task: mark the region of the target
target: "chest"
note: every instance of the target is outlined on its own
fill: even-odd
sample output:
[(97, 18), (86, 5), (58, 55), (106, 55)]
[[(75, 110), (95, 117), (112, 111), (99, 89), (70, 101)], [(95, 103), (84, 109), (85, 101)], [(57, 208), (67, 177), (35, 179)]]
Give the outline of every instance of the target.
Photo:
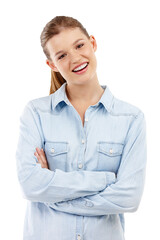
[[(99, 109), (90, 108), (86, 110), (79, 108), (73, 109), (71, 106), (63, 109), (60, 113), (53, 115), (43, 113), (41, 116), (41, 122), (45, 140), (44, 147), (50, 169), (54, 170), (57, 168), (67, 172), (75, 170), (104, 171), (111, 171), (116, 173), (119, 167), (122, 153), (124, 140), (127, 132), (127, 123), (124, 118), (120, 118), (116, 116), (109, 116), (103, 109)], [(85, 118), (84, 117), (88, 119), (84, 124)]]

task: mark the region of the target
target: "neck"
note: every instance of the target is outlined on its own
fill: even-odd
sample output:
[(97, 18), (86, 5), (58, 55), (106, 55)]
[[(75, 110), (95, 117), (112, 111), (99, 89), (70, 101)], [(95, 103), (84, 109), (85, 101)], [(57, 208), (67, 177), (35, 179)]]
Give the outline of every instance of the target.
[(68, 98), (70, 102), (79, 103), (94, 104), (98, 102), (102, 95), (104, 91), (104, 90), (100, 85), (97, 78), (97, 80), (90, 81), (86, 83), (82, 84), (66, 84), (66, 93)]

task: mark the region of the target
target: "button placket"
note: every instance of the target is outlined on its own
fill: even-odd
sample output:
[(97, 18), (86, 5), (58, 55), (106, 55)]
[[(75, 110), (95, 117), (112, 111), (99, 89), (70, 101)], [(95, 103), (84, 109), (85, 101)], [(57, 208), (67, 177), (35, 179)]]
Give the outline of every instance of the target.
[[(86, 149), (86, 145), (85, 147), (86, 143), (86, 138), (85, 140), (86, 136), (86, 122), (88, 122), (88, 118), (89, 117), (85, 116), (84, 121), (85, 119), (84, 126), (82, 129), (82, 135), (81, 144), (83, 144), (82, 151), (84, 151), (85, 154)], [(81, 161), (82, 161), (82, 160), (78, 163), (78, 169), (83, 169), (84, 165)], [(82, 159), (82, 155), (81, 155), (80, 159)]]

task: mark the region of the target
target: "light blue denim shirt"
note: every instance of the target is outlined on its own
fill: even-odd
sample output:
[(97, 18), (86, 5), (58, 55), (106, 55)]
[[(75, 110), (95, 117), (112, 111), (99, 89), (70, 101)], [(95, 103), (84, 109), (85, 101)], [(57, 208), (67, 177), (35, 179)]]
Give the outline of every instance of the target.
[[(20, 117), (20, 133), (16, 152), (17, 170), (18, 177), (24, 198), (28, 200), (24, 225), (24, 233), (23, 240), (124, 240), (124, 229), (125, 225), (124, 218), (124, 213), (136, 211), (140, 203), (144, 187), (146, 163), (146, 124), (143, 112), (138, 108), (113, 96), (107, 85), (101, 85), (105, 90), (97, 104), (89, 106), (85, 113), (85, 120), (83, 125), (80, 116), (68, 99), (66, 93), (66, 82), (55, 92), (51, 95), (31, 100), (26, 104)], [(45, 152), (49, 166), (49, 169), (42, 168), (34, 154), (36, 147), (43, 148)]]

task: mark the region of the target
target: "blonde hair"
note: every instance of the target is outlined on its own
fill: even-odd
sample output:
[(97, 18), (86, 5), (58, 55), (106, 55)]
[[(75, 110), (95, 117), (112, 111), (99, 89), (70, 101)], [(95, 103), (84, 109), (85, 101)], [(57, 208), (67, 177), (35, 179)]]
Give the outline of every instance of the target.
[[(83, 26), (78, 20), (71, 17), (65, 16), (57, 16), (47, 23), (42, 32), (40, 36), (41, 44), (44, 53), (49, 61), (52, 61), (50, 54), (46, 46), (46, 42), (47, 43), (49, 39), (58, 34), (64, 29), (67, 28), (74, 28), (78, 27), (89, 39), (89, 35), (87, 31)], [(49, 95), (53, 93), (61, 87), (63, 83), (67, 82), (66, 81), (59, 72), (54, 72), (52, 69), (51, 72), (51, 83)]]

